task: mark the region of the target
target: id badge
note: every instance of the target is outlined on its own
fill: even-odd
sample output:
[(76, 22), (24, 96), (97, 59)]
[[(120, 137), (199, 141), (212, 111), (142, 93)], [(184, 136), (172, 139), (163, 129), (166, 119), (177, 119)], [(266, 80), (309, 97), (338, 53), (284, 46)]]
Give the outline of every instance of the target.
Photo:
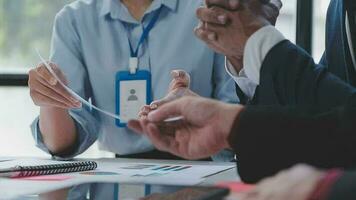
[(116, 125), (120, 127), (126, 127), (128, 121), (132, 119), (137, 119), (140, 110), (142, 106), (150, 104), (152, 100), (151, 95), (151, 72), (144, 70), (140, 70), (133, 74), (128, 71), (124, 71), (116, 73), (116, 87), (115, 85), (116, 91), (116, 114), (120, 116), (120, 121), (118, 118), (116, 121)]

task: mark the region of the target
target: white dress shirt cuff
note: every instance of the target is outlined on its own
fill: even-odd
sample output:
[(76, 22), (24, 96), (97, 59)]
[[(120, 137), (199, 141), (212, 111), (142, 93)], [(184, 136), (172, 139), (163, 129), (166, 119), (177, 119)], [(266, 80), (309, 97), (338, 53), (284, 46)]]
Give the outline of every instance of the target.
[(225, 66), (225, 68), (228, 74), (233, 78), (236, 83), (247, 97), (247, 98), (251, 100), (253, 97), (255, 93), (255, 91), (258, 85), (248, 78), (245, 73), (245, 71), (243, 68), (238, 74), (235, 69), (230, 62), (226, 59)]
[(286, 38), (273, 26), (267, 26), (262, 28), (253, 34), (248, 40), (245, 47), (244, 54), (244, 58), (243, 62), (245, 71), (247, 77), (257, 84), (261, 83), (260, 82), (260, 71), (264, 60), (270, 50), (276, 45)]
[(238, 73), (229, 61), (227, 61), (225, 67), (227, 72), (235, 81), (248, 98), (252, 99), (254, 95), (256, 88), (260, 82), (260, 71), (264, 60), (270, 50), (276, 45), (286, 39), (274, 26), (265, 26), (253, 34), (248, 40), (246, 44), (244, 52), (243, 69)]

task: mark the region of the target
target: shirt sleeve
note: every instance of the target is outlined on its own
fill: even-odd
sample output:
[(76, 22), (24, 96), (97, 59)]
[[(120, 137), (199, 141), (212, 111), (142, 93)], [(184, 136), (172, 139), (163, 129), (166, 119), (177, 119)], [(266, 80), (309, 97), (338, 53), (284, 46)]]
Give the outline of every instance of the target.
[(256, 88), (260, 82), (260, 70), (262, 66), (264, 60), (269, 51), (276, 45), (286, 38), (273, 26), (267, 26), (262, 28), (252, 35), (248, 40), (246, 44), (243, 62), (244, 67), (238, 74), (231, 63), (227, 59), (226, 61), (225, 68), (228, 74), (231, 76), (248, 98), (252, 99), (255, 93)]
[(247, 97), (247, 98), (251, 100), (254, 96), (256, 88), (257, 88), (258, 84), (257, 84), (247, 77), (247, 76), (244, 69), (242, 69), (238, 74), (230, 62), (226, 59), (226, 61), (225, 68), (227, 72), (233, 79)]
[[(217, 54), (215, 54), (214, 63), (213, 73), (212, 78), (214, 86), (213, 89), (213, 98), (214, 98), (221, 101), (229, 103), (238, 103), (239, 101), (235, 91), (235, 84), (233, 80), (231, 78), (225, 71), (223, 66), (224, 66), (225, 59), (223, 55)], [(232, 151), (228, 150), (223, 150), (218, 153), (218, 154), (211, 156), (214, 161), (224, 162), (228, 162), (234, 160), (235, 155)]]
[(355, 165), (350, 158), (356, 158), (354, 145), (356, 140), (354, 132), (355, 128), (356, 110), (355, 102), (356, 94), (350, 98), (347, 105), (324, 111), (319, 111), (312, 107), (256, 106), (247, 106), (244, 111), (237, 116), (229, 137), (229, 143), (236, 153), (239, 161), (238, 168), (239, 173), (242, 180), (248, 183), (255, 183), (263, 178), (271, 176), (282, 169), (286, 169), (298, 163), (303, 163), (322, 168), (328, 168), (339, 167), (348, 168)]
[(213, 82), (213, 98), (220, 100), (224, 102), (233, 103), (238, 103), (239, 101), (235, 91), (235, 84), (233, 79), (228, 75), (224, 69), (224, 66), (225, 60), (224, 56), (219, 54), (215, 54), (213, 72), (212, 78)]
[[(92, 97), (91, 88), (86, 68), (82, 59), (80, 47), (80, 39), (76, 30), (76, 24), (71, 12), (65, 8), (61, 12), (57, 14), (54, 27), (52, 39), (51, 52), (50, 60), (58, 65), (65, 75), (69, 83), (69, 87), (86, 100)], [(86, 150), (97, 140), (99, 127), (98, 126), (98, 118), (97, 113), (90, 111), (92, 110), (84, 105), (79, 109), (72, 110), (68, 111), (75, 122), (77, 137), (77, 143), (69, 153), (65, 155), (60, 156), (64, 158), (72, 158), (82, 153)], [(43, 142), (42, 134), (39, 128), (39, 118), (34, 120), (31, 128), (37, 147), (48, 153), (51, 153)]]
[(325, 183), (330, 185), (330, 186), (329, 190), (326, 190), (326, 197), (328, 197), (324, 200), (352, 200), (356, 199), (356, 195), (355, 191), (356, 185), (356, 172), (353, 170), (348, 170), (343, 172), (338, 176), (337, 180), (327, 183)]
[(319, 181), (307, 200), (327, 200), (331, 190), (332, 186), (339, 180), (343, 173), (341, 170), (334, 169), (327, 172), (325, 176)]

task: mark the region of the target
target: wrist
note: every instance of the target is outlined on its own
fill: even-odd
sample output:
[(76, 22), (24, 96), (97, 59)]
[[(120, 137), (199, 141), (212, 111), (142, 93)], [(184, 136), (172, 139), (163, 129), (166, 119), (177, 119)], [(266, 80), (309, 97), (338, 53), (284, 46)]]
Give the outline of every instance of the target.
[(232, 129), (233, 129), (234, 125), (235, 127), (237, 122), (238, 123), (240, 115), (244, 111), (245, 107), (240, 105), (226, 105), (226, 108), (223, 110), (225, 110), (223, 114), (225, 117), (226, 123), (224, 123), (223, 133), (224, 139), (224, 148), (227, 149), (232, 149), (230, 142), (231, 134), (235, 134)]
[(243, 56), (241, 55), (239, 56), (226, 56), (226, 57), (236, 71), (238, 75), (240, 72), (243, 68)]
[(261, 29), (267, 26), (271, 25), (272, 24), (268, 21), (269, 20), (263, 17), (258, 17), (256, 20), (247, 25), (246, 31), (245, 33), (248, 39), (247, 40), (255, 33), (257, 32)]
[(40, 110), (39, 120), (40, 130), (43, 131), (43, 129), (47, 129), (49, 123), (50, 124), (57, 124), (57, 120), (61, 119), (62, 121), (71, 118), (67, 109), (60, 108), (56, 107), (41, 107)]
[(67, 109), (58, 108), (54, 107), (41, 107), (40, 111), (39, 122), (39, 126), (40, 132), (42, 136), (44, 144), (46, 145), (50, 152), (56, 155), (61, 154), (59, 153), (64, 152), (68, 149), (73, 146), (77, 138), (75, 123), (73, 119), (70, 115)]
[(44, 106), (40, 107), (41, 114), (42, 112), (49, 113), (68, 113), (68, 110), (63, 108), (57, 107), (47, 106)]

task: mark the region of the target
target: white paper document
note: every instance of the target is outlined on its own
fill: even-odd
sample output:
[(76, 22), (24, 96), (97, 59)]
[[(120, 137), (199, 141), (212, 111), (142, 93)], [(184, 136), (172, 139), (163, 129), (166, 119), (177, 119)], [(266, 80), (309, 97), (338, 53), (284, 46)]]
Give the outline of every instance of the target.
[(115, 114), (104, 110), (97, 107), (93, 105), (88, 101), (84, 99), (61, 81), (61, 80), (56, 74), (48, 63), (40, 54), (38, 50), (36, 50), (39, 58), (40, 58), (41, 62), (45, 65), (47, 69), (55, 78), (62, 87), (74, 97), (78, 100), (83, 104), (104, 114), (116, 119), (119, 119), (120, 121), (120, 116), (119, 116)]
[[(44, 193), (86, 183), (109, 183), (132, 184), (167, 185), (172, 185), (191, 186), (200, 184), (208, 177), (236, 167), (234, 163), (215, 163), (207, 164), (203, 162), (180, 162), (159, 161), (155, 162), (128, 162), (125, 160), (109, 159), (111, 160), (97, 160), (98, 166), (96, 170), (92, 171), (53, 175), (50, 176), (36, 177), (32, 179), (16, 179), (0, 178), (0, 199), (16, 198), (21, 196)], [(5, 162), (0, 162), (0, 168), (4, 168), (11, 167), (15, 165), (42, 165), (62, 163), (64, 162), (40, 159), (29, 159), (25, 160), (21, 160)]]
[(122, 163), (117, 166), (117, 168), (113, 170), (119, 173), (132, 176), (133, 177), (140, 177), (149, 178), (153, 177), (158, 178), (174, 180), (173, 178), (185, 178), (194, 179), (194, 178), (198, 179), (202, 179), (209, 176), (228, 169), (234, 168), (234, 166), (204, 165), (199, 165), (177, 164), (173, 164), (165, 163), (167, 164), (144, 163)]
[[(124, 118), (124, 119), (118, 115), (100, 108), (94, 105), (89, 101), (86, 100), (79, 95), (65, 84), (61, 81), (61, 80), (56, 74), (48, 63), (41, 55), (39, 51), (36, 49), (37, 54), (41, 62), (45, 65), (46, 69), (50, 72), (62, 87), (74, 97), (78, 100), (83, 104), (87, 106), (91, 109), (97, 110), (97, 111), (115, 119), (117, 119), (121, 121), (126, 122), (130, 119), (134, 119), (136, 118), (132, 116), (136, 116), (138, 114), (139, 110), (123, 110)], [(178, 121), (183, 119), (184, 118), (180, 116), (178, 117), (169, 118), (165, 120), (163, 121), (165, 122), (171, 122)], [(146, 93), (145, 92), (141, 92), (141, 96)], [(126, 109), (129, 105), (125, 105)], [(137, 107), (141, 109), (141, 106)], [(124, 102), (126, 101), (121, 101)]]

